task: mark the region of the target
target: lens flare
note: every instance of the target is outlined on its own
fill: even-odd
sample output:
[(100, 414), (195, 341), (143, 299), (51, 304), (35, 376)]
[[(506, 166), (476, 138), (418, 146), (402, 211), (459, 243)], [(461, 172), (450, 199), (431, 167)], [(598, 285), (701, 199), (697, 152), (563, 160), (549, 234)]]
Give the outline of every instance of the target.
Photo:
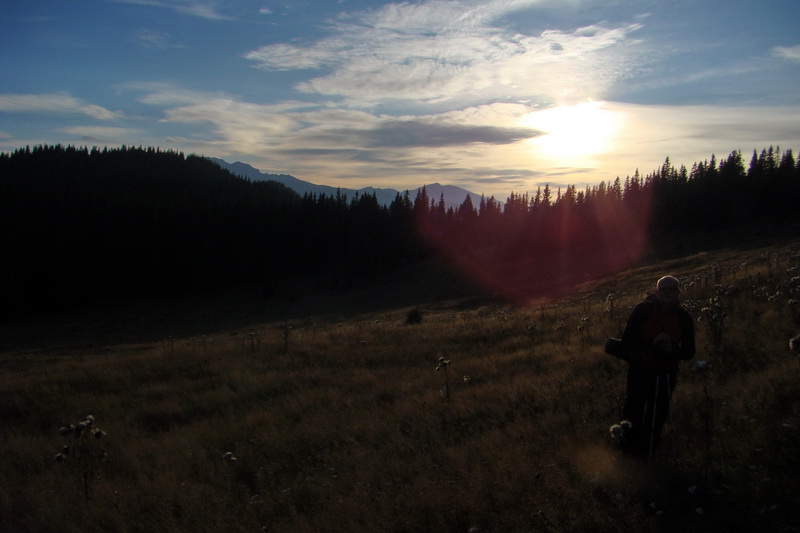
[(441, 224), (425, 211), (417, 220), (418, 229), (429, 244), (479, 286), (491, 294), (522, 304), (545, 298), (558, 297), (583, 288), (632, 266), (640, 259), (645, 248), (649, 202), (644, 199), (637, 201), (626, 201), (609, 194), (601, 198), (591, 198), (581, 203), (563, 203), (531, 209), (528, 213), (515, 217), (504, 213), (482, 216), (479, 212), (467, 217), (457, 212), (453, 224)]

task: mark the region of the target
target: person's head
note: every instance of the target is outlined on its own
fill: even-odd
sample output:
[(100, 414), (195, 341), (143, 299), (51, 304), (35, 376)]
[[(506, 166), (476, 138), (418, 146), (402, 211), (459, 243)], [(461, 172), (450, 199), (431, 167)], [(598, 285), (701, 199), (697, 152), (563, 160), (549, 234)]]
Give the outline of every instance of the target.
[(680, 284), (677, 278), (668, 275), (659, 279), (656, 286), (656, 296), (661, 304), (667, 307), (672, 307), (677, 305), (680, 295)]

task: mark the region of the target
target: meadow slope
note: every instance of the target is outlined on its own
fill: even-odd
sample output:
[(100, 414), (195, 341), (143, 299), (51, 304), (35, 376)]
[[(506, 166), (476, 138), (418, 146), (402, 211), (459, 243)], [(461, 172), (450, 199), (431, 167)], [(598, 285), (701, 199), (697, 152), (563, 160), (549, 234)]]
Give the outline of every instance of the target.
[[(193, 301), (195, 313), (176, 318), (182, 307), (136, 308), (119, 315), (76, 314), (74, 319), (46, 317), (2, 325), (7, 338), (0, 353), (0, 530), (11, 532), (320, 532), (795, 531), (800, 525), (796, 496), (800, 490), (800, 358), (788, 349), (788, 339), (800, 332), (800, 241), (784, 245), (704, 253), (645, 266), (619, 275), (588, 291), (561, 299), (514, 306), (479, 299), (413, 299), (406, 285), (382, 288), (396, 307), (360, 307), (351, 299), (368, 301), (365, 292), (327, 299), (315, 308), (310, 292), (286, 315), (244, 306), (223, 309)], [(698, 356), (682, 368), (664, 446), (651, 466), (619, 456), (607, 429), (619, 419), (626, 364), (603, 353), (604, 339), (619, 335), (629, 311), (664, 272), (684, 280), (684, 303), (697, 320)], [(707, 361), (707, 371), (693, 371), (696, 361)]]

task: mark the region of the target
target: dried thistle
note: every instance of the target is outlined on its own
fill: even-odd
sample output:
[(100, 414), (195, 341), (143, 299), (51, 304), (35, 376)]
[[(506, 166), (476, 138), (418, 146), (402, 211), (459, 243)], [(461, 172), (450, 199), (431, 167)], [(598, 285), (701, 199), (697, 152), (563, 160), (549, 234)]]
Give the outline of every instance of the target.
[(95, 419), (93, 415), (88, 415), (75, 424), (66, 425), (59, 428), (57, 432), (61, 436), (72, 435), (75, 440), (74, 445), (63, 445), (60, 452), (54, 454), (55, 461), (64, 464), (65, 472), (71, 472), (74, 477), (79, 490), (87, 501), (91, 498), (91, 492), (94, 484), (100, 477), (100, 466), (107, 458), (107, 453), (92, 442), (106, 437), (106, 432), (95, 426)]
[(800, 353), (800, 335), (798, 335), (789, 340), (789, 349), (795, 352), (796, 352)]
[(705, 360), (700, 360), (695, 363), (693, 367), (693, 371), (698, 373), (702, 373), (706, 372), (711, 369), (711, 365)]
[(436, 366), (435, 370), (438, 371), (442, 369), (444, 370), (444, 386), (442, 392), (446, 402), (449, 402), (450, 393), (449, 388), (449, 382), (447, 369), (450, 365), (450, 361), (444, 357), (440, 357)]

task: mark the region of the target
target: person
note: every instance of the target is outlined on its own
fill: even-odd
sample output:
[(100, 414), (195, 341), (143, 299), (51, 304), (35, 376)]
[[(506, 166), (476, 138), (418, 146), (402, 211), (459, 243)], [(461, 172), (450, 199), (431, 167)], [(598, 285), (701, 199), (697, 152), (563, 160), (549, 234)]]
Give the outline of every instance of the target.
[(694, 322), (690, 314), (680, 306), (680, 282), (673, 276), (664, 276), (658, 280), (655, 292), (634, 307), (624, 328), (621, 340), (626, 349), (628, 368), (624, 403), (622, 408), (623, 426), (627, 430), (620, 442), (622, 450), (642, 459), (650, 459), (660, 440), (663, 425), (669, 413), (671, 396), (675, 388), (679, 363), (693, 358), (696, 352)]

